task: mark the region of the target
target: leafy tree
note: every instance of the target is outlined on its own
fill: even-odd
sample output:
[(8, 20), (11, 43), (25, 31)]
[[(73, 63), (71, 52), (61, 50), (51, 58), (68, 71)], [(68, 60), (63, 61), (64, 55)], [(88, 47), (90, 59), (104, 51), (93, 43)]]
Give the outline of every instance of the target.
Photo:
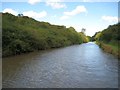
[(22, 17), (24, 15), (22, 14), (18, 14), (18, 17)]
[(109, 43), (113, 42), (116, 43), (120, 42), (120, 34), (119, 30), (120, 26), (120, 23), (118, 23), (114, 25), (111, 25), (107, 28), (105, 29), (101, 32), (94, 33), (96, 34), (91, 38), (93, 38), (98, 41), (103, 41), (101, 42)]
[(81, 32), (85, 34), (86, 29), (84, 28), (82, 28)]

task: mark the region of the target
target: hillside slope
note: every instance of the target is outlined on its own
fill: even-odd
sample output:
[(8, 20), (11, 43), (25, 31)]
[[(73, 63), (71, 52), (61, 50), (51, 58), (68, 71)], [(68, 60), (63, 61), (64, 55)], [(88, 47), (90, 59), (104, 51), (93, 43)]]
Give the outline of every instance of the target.
[(7, 13), (2, 13), (2, 39), (3, 57), (6, 56), (19, 54), (33, 51), (38, 50), (42, 50), (52, 48), (57, 48), (66, 46), (70, 45), (83, 43), (83, 36), (81, 38), (81, 34), (75, 31), (76, 30), (72, 27), (67, 28), (64, 26), (52, 25), (47, 22), (40, 22), (26, 16), (15, 16), (11, 14)]

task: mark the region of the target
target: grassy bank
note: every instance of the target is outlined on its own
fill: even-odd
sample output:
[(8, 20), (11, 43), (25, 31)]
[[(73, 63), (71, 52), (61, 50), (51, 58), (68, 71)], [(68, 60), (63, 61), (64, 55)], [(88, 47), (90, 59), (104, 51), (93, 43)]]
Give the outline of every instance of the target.
[(119, 58), (120, 58), (120, 49), (117, 42), (116, 44), (111, 43), (97, 42), (95, 43), (98, 44), (104, 51), (112, 54)]

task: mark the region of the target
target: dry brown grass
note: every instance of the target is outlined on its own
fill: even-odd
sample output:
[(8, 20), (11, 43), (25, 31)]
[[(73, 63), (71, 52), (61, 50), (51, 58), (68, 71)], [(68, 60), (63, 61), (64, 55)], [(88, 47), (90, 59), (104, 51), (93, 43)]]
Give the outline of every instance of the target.
[(112, 54), (118, 57), (119, 59), (120, 57), (120, 51), (113, 48), (111, 45), (99, 42), (99, 44), (97, 41), (97, 43), (104, 51)]

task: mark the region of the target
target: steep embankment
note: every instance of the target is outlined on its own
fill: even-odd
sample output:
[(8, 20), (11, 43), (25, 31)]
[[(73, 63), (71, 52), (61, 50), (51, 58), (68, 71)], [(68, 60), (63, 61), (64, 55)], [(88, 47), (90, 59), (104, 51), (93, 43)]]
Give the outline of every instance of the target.
[(119, 49), (120, 37), (120, 32), (119, 31), (120, 27), (120, 23), (114, 25), (112, 25), (108, 27), (108, 28), (103, 30), (102, 32), (97, 32), (93, 37), (95, 41), (96, 39), (97, 44), (105, 51), (114, 55), (118, 56), (120, 59), (120, 52), (119, 54), (120, 48)]
[(39, 22), (33, 19), (26, 16), (15, 16), (11, 14), (7, 13), (2, 13), (2, 40), (3, 56), (6, 56), (19, 54), (33, 51), (38, 50), (42, 50), (52, 48), (56, 48), (70, 45), (83, 43), (85, 40), (83, 39), (87, 37), (86, 36), (75, 31), (76, 30), (72, 27), (67, 28), (64, 26), (52, 25), (46, 22)]

